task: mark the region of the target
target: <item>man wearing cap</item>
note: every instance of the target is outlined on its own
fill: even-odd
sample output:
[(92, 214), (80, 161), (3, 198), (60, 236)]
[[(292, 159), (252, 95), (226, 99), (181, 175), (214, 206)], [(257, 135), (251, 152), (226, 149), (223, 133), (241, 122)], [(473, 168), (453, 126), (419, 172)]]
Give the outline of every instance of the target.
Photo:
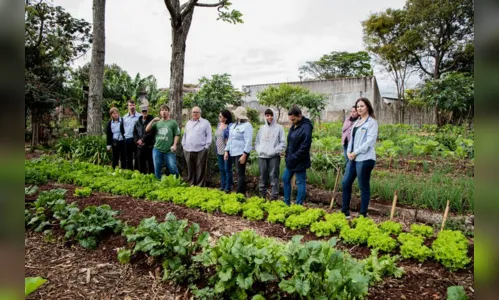
[(279, 193), (279, 188), (280, 156), (285, 148), (285, 136), (283, 127), (275, 122), (273, 110), (268, 109), (264, 112), (265, 120), (265, 124), (260, 127), (255, 140), (255, 150), (258, 156), (258, 162), (260, 173), (259, 187), (261, 196), (265, 199), (267, 192), (267, 188), (269, 181), (271, 188), (271, 200), (277, 200)]
[(131, 170), (138, 168), (138, 162), (136, 158), (136, 145), (134, 142), (133, 133), (135, 125), (139, 118), (140, 114), (136, 112), (135, 106), (135, 102), (129, 98), (128, 103), (128, 113), (123, 117), (124, 131), (125, 142), (126, 162), (126, 168)]
[(134, 130), (134, 141), (137, 147), (137, 151), (136, 154), (138, 162), (138, 168), (141, 173), (145, 174), (149, 174), (154, 173), (154, 165), (153, 160), (152, 151), (154, 144), (154, 132), (146, 132), (146, 127), (153, 119), (152, 115), (148, 115), (148, 105), (141, 105), (140, 110), (142, 114), (139, 118), (135, 125)]
[[(237, 122), (230, 126), (228, 139), (225, 150), (224, 158), (227, 162), (227, 169), (232, 169), (232, 163), (235, 163), (238, 176), (238, 183), (237, 192), (240, 193), (245, 194), (246, 190), (246, 178), (245, 173), (246, 167), (246, 163), (252, 149), (253, 126), (248, 122), (247, 111), (244, 107), (237, 107), (233, 112)], [(227, 186), (231, 189), (233, 182), (233, 178), (229, 172), (227, 177)]]
[(191, 114), (192, 118), (186, 123), (184, 134), (182, 138), (182, 145), (188, 169), (188, 182), (192, 185), (201, 186), (205, 186), (205, 179), (207, 164), (208, 150), (212, 142), (212, 132), (210, 123), (205, 119), (201, 117), (201, 109), (197, 106), (192, 108)]

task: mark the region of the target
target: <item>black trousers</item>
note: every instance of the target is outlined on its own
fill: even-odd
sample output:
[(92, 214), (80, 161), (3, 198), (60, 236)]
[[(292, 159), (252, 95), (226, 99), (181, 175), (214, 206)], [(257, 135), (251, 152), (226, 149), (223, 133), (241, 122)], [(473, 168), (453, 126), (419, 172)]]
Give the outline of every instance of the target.
[(112, 165), (113, 169), (120, 164), (118, 163), (121, 162), (121, 168), (125, 168), (126, 164), (125, 147), (125, 141), (119, 141), (115, 140), (114, 142), (113, 140), (112, 151)]
[[(247, 161), (246, 160), (245, 164), (241, 164), (239, 161), (242, 155), (237, 155), (239, 156), (234, 156), (230, 158), (227, 162), (227, 167), (228, 169), (232, 169), (232, 164), (234, 163), (236, 167), (237, 174), (238, 176), (237, 193), (245, 194), (246, 190), (246, 173), (245, 175)], [(232, 182), (232, 180), (229, 181)]]
[(138, 169), (138, 161), (136, 158), (136, 145), (134, 142), (133, 138), (129, 138), (125, 140), (126, 161), (126, 167), (124, 168), (132, 170), (134, 169)]
[(147, 174), (153, 174), (154, 172), (154, 165), (152, 152), (153, 148), (151, 147), (137, 147), (137, 152), (138, 169), (140, 173)]

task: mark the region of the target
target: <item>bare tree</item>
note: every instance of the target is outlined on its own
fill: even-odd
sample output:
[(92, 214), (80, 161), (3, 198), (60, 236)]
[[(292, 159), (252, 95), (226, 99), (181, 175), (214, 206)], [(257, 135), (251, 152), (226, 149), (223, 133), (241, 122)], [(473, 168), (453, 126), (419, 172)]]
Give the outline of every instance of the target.
[(198, 3), (198, 0), (189, 0), (181, 5), (180, 0), (164, 0), (166, 6), (171, 16), (172, 40), (172, 52), (170, 70), (170, 81), (169, 102), (171, 111), (174, 119), (178, 122), (179, 126), (182, 126), (182, 100), (184, 76), (186, 42), (192, 20), (195, 7), (206, 7), (217, 8), (219, 15), (218, 19), (229, 22), (234, 24), (239, 23), (243, 23), (241, 19), (242, 15), (238, 10), (228, 10), (231, 3), (227, 0), (222, 0), (216, 3)]
[(102, 134), (102, 112), (103, 90), (103, 80), (105, 60), (105, 10), (106, 0), (93, 0), (93, 34), (92, 53), (89, 80), (88, 114), (87, 117), (87, 134), (92, 135), (98, 135)]

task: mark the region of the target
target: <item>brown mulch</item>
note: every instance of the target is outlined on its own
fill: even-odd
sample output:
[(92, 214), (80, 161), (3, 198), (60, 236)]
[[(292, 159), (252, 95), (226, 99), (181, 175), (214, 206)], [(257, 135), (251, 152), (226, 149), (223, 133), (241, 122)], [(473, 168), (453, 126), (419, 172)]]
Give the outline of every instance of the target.
[[(122, 236), (112, 236), (102, 241), (95, 251), (85, 250), (77, 245), (68, 245), (59, 240), (51, 243), (44, 240), (43, 235), (27, 232), (25, 236), (26, 243), (25, 268), (26, 276), (41, 276), (51, 281), (38, 291), (30, 299), (56, 298), (61, 299), (122, 299), (126, 296), (131, 297), (126, 299), (175, 299), (175, 293), (182, 300), (186, 289), (177, 288), (160, 281), (157, 265), (148, 264), (145, 258), (136, 260), (130, 265), (122, 265), (118, 263), (116, 255), (117, 248), (124, 247), (126, 242)], [(170, 203), (156, 202), (95, 192), (89, 198), (78, 198), (73, 196), (75, 186), (64, 184), (50, 183), (39, 187), (41, 191), (56, 188), (67, 188), (66, 198), (67, 202), (76, 202), (79, 207), (107, 204), (120, 212), (119, 218), (131, 225), (136, 225), (144, 218), (153, 216), (162, 221), (168, 212), (172, 212), (178, 219), (187, 219), (200, 225), (202, 231), (209, 231), (213, 238), (247, 229), (253, 229), (260, 235), (274, 237), (287, 242), (296, 234), (304, 235), (303, 241), (320, 240), (304, 229), (293, 231), (280, 224), (273, 224), (263, 221), (248, 221), (239, 216), (230, 216), (220, 213), (211, 214)], [(368, 299), (445, 299), (447, 287), (454, 285), (464, 286), (470, 299), (474, 299), (474, 283), (473, 262), (467, 269), (456, 272), (449, 272), (437, 262), (429, 261), (421, 264), (411, 260), (404, 260), (398, 263), (407, 271), (401, 279), (388, 278), (370, 289)], [(371, 254), (367, 247), (346, 245), (339, 242), (338, 248), (349, 251), (354, 257), (363, 258)], [(26, 202), (36, 200), (36, 195), (24, 198)], [(90, 274), (90, 280), (87, 284), (87, 274)], [(473, 248), (470, 248), (471, 256), (473, 258)]]
[(177, 290), (161, 281), (161, 277), (152, 269), (148, 272), (140, 272), (136, 270), (141, 267), (133, 264), (121, 265), (116, 259), (110, 260), (104, 255), (108, 247), (113, 247), (113, 238), (106, 240), (95, 250), (87, 250), (76, 245), (68, 247), (60, 239), (55, 241), (46, 241), (41, 233), (25, 232), (25, 277), (32, 277), (40, 276), (49, 280), (26, 299), (156, 299), (175, 299), (177, 295), (182, 295), (182, 291)]

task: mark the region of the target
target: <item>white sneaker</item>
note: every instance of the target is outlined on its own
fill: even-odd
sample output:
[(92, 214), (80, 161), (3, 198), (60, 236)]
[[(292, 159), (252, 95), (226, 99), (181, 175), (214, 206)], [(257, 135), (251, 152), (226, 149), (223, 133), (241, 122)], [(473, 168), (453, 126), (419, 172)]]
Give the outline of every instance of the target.
[(349, 216), (344, 217), (348, 220), (352, 219), (351, 218), (350, 214)]

